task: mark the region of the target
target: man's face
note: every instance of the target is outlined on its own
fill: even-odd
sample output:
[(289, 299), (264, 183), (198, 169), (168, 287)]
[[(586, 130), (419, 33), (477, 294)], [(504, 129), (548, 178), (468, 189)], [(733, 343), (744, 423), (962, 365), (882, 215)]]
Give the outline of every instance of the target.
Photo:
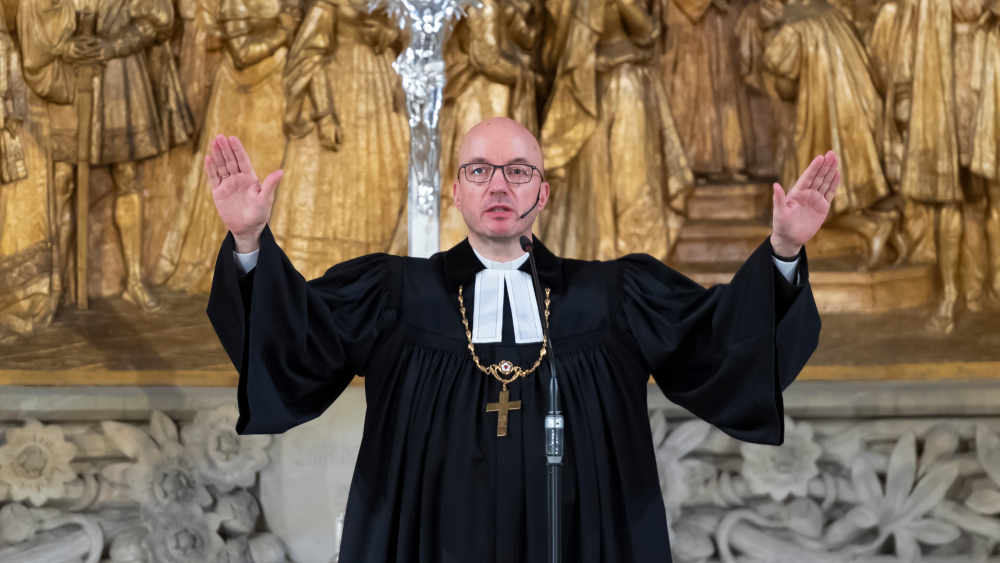
[[(491, 120), (475, 126), (466, 136), (459, 153), (459, 171), (453, 186), (453, 196), (456, 206), (462, 214), (471, 234), (488, 239), (506, 239), (528, 234), (537, 215), (547, 202), (549, 191), (549, 184), (543, 181), (541, 155), (537, 142), (529, 132), (514, 122), (506, 120)], [(490, 164), (499, 166), (516, 164), (523, 165), (509, 172), (512, 181), (508, 181), (502, 168), (493, 169)], [(537, 197), (538, 203), (525, 218), (519, 217), (534, 206)], [(526, 183), (516, 183), (519, 178), (524, 179), (525, 172), (528, 176)], [(483, 180), (490, 178), (484, 183), (476, 183), (476, 179)]]

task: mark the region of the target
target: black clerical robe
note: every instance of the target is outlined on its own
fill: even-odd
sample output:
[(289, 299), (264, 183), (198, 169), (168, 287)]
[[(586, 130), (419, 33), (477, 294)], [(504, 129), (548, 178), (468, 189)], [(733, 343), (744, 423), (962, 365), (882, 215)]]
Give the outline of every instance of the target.
[[(486, 413), (486, 404), (497, 400), (500, 384), (474, 367), (458, 310), (457, 289), (462, 284), (469, 315), (475, 274), (483, 268), (467, 241), (427, 259), (374, 254), (336, 265), (318, 280), (304, 281), (265, 229), (256, 268), (241, 278), (235, 266), (232, 235), (224, 242), (216, 267), (207, 313), (238, 372), (239, 434), (280, 433), (320, 415), (357, 375), (363, 376), (367, 402), (362, 441), (350, 490), (339, 560), (354, 563), (542, 563), (545, 559), (546, 534), (544, 432), (546, 373), (541, 370), (510, 385), (511, 400), (521, 400), (521, 409), (510, 413), (508, 436), (497, 438), (497, 413)], [(542, 285), (551, 288), (551, 334), (559, 365), (566, 448), (563, 490), (566, 562), (581, 563), (660, 563), (670, 560), (667, 526), (647, 413), (648, 378), (650, 373), (668, 398), (738, 439), (779, 445), (783, 436), (782, 390), (794, 379), (816, 347), (821, 322), (809, 287), (806, 254), (801, 255), (796, 286), (787, 282), (774, 266), (769, 241), (764, 241), (727, 284), (706, 289), (647, 255), (632, 255), (604, 263), (561, 259), (536, 243), (536, 259)], [(527, 368), (537, 356), (540, 344), (518, 344), (508, 341), (475, 346), (484, 365), (507, 359)]]

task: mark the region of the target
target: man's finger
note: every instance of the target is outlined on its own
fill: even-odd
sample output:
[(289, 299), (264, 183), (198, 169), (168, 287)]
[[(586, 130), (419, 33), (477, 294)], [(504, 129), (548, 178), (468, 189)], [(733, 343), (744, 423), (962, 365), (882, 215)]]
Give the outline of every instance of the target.
[(220, 182), (230, 175), (226, 165), (223, 151), (221, 143), (222, 135), (217, 135), (213, 140), (211, 144), (211, 153), (215, 167), (216, 174), (219, 178)]
[(773, 193), (774, 213), (777, 215), (780, 211), (784, 209), (786, 199), (786, 195), (783, 189), (779, 183), (775, 182), (772, 187)]
[(817, 186), (817, 188), (824, 197), (833, 184), (834, 176), (839, 173), (838, 165), (838, 161), (835, 153), (831, 150), (824, 155), (824, 159), (827, 169), (827, 173), (824, 175), (822, 183)]
[(273, 194), (283, 175), (283, 170), (279, 169), (269, 174), (261, 184), (261, 193), (263, 197), (273, 198)]
[(834, 177), (832, 181), (829, 189), (824, 192), (824, 196), (828, 202), (832, 201), (839, 186), (840, 180), (840, 176), (839, 171), (835, 171)]
[(821, 169), (818, 173), (811, 186), (811, 188), (820, 192), (821, 193), (824, 191), (826, 184), (834, 171), (837, 169), (832, 165), (830, 160), (825, 154), (823, 157), (823, 163)]
[(232, 136), (229, 139), (229, 143), (233, 150), (239, 167), (242, 172), (256, 176), (248, 154), (238, 137)]
[(213, 190), (220, 184), (220, 180), (214, 160), (212, 157), (211, 150), (205, 157), (205, 170), (206, 176), (209, 180), (210, 186)]
[(813, 160), (803, 172), (795, 183), (790, 191), (793, 191), (801, 187), (809, 186), (814, 180), (822, 164), (822, 156), (816, 156)]
[(230, 175), (240, 174), (241, 170), (235, 153), (228, 138), (224, 136), (220, 140), (220, 145), (225, 161), (226, 167)]
[(831, 169), (830, 173), (825, 177), (823, 182), (818, 189), (821, 194), (825, 197), (828, 191), (835, 185), (835, 181), (839, 176), (839, 172), (835, 164)]
[(829, 182), (827, 187), (827, 191), (834, 189), (839, 181), (839, 161), (837, 156), (835, 152), (831, 151), (829, 153), (828, 152), (832, 167), (835, 173), (834, 177)]

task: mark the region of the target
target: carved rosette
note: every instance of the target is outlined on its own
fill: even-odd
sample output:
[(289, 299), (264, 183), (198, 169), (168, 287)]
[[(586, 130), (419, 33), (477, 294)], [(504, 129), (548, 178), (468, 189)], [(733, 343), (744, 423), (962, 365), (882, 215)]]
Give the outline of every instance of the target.
[(258, 472), (268, 464), (269, 437), (243, 437), (235, 435), (235, 409), (230, 406), (199, 412), (182, 430), (164, 413), (152, 412), (148, 427), (114, 421), (91, 424), (44, 425), (34, 419), (6, 431), (0, 450), (0, 556), (1, 561), (104, 561), (108, 563), (278, 563), (287, 561), (284, 543), (272, 534), (259, 532), (260, 506), (251, 490)]
[(27, 500), (35, 506), (41, 506), (51, 499), (59, 499), (65, 495), (65, 485), (77, 477), (70, 464), (76, 452), (76, 447), (65, 440), (63, 429), (57, 426), (45, 426), (36, 420), (28, 420), (22, 428), (9, 430), (6, 434), (6, 442), (0, 449), (0, 500), (5, 492), (15, 501)]
[(204, 411), (197, 414), (192, 424), (186, 426), (182, 433), (187, 458), (191, 460), (200, 478), (205, 482), (213, 485), (221, 492), (228, 492), (237, 487), (249, 487), (253, 485), (257, 472), (264, 468), (268, 462), (267, 449), (271, 442), (271, 437), (266, 435), (256, 435), (238, 436), (235, 431), (238, 414), (236, 406), (221, 406), (213, 411)]

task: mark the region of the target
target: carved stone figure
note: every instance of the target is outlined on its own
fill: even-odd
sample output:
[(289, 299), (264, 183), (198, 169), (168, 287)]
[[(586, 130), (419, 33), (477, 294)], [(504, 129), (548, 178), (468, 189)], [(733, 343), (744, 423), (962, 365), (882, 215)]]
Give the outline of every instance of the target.
[(210, 188), (204, 175), (204, 160), (217, 134), (238, 135), (261, 170), (274, 170), (281, 166), (284, 138), (281, 132), (284, 101), (282, 74), (288, 45), (292, 40), (301, 15), (296, 4), (277, 0), (222, 0), (216, 20), (223, 30), (226, 54), (215, 76), (196, 155), (191, 160), (175, 218), (168, 231), (153, 276), (154, 283), (165, 283), (170, 287), (194, 293), (208, 293), (219, 246), (226, 233), (225, 227), (218, 219)]
[[(979, 84), (980, 96), (976, 113), (972, 120), (974, 124), (971, 169), (972, 173), (986, 179), (986, 196), (977, 205), (983, 209), (982, 215), (985, 228), (988, 255), (985, 262), (989, 278), (985, 299), (993, 305), (1000, 303), (1000, 3), (992, 1), (986, 24), (982, 30), (982, 75)], [(973, 212), (976, 219), (981, 216), (978, 210)]]
[(560, 16), (550, 34), (565, 40), (555, 42), (546, 59), (559, 62), (541, 133), (541, 144), (552, 190), (548, 211), (543, 216), (540, 231), (552, 250), (564, 256), (588, 259), (607, 259), (629, 252), (644, 252), (666, 260), (679, 231), (685, 199), (693, 186), (693, 176), (675, 128), (663, 81), (657, 70), (656, 45), (662, 29), (658, 7), (641, 0), (586, 0), (575, 2), (553, 0), (546, 5), (549, 12)]
[(178, 59), (178, 67), (184, 92), (193, 116), (195, 133), (201, 131), (214, 82), (214, 77), (224, 56), (222, 30), (216, 19), (219, 14), (220, 0), (179, 0), (178, 10), (182, 23), (182, 28)]
[(988, 305), (984, 296), (986, 272), (985, 234), (983, 230), (985, 179), (969, 169), (977, 139), (975, 119), (983, 73), (983, 35), (981, 27), (986, 8), (984, 0), (954, 0), (947, 2), (916, 0), (901, 4), (899, 48), (904, 58), (894, 79), (897, 83), (893, 110), (905, 124), (903, 145), (905, 152), (901, 170), (900, 191), (908, 199), (903, 221), (912, 240), (937, 240), (936, 257), (942, 281), (942, 296), (930, 321), (931, 328), (945, 332), (953, 330), (959, 299), (964, 293), (966, 308), (980, 311)]
[(696, 175), (714, 180), (746, 179), (745, 173), (752, 165), (754, 146), (746, 88), (739, 75), (736, 57), (736, 38), (732, 29), (738, 7), (722, 0), (666, 0), (665, 5), (666, 49), (663, 61), (663, 75), (679, 135), (692, 169)]
[[(284, 76), (286, 103), (284, 126), (289, 138), (283, 165), (285, 173), (277, 193), (271, 223), (275, 237), (297, 269), (307, 278), (318, 277), (332, 265), (363, 254), (388, 251), (405, 252), (408, 134), (406, 115), (402, 105), (402, 85), (391, 65), (400, 48), (399, 31), (381, 11), (369, 15), (364, 2), (344, 0), (322, 0), (312, 4), (290, 50)], [(274, 169), (259, 169), (263, 176)]]
[(49, 323), (56, 308), (56, 300), (52, 293), (52, 244), (50, 214), (50, 186), (44, 150), (40, 142), (44, 137), (44, 121), (36, 114), (45, 107), (28, 90), (23, 80), (19, 53), (12, 36), (13, 32), (4, 13), (0, 10), (0, 340), (20, 334), (26, 334)]
[(77, 29), (75, 12), (71, 3), (50, 0), (42, 3), (21, 1), (18, 24), (24, 59), (25, 78), (30, 87), (50, 104), (50, 147), (53, 160), (57, 163), (54, 178), (58, 230), (57, 245), (57, 286), (60, 292), (64, 289), (74, 228), (69, 204), (72, 194), (71, 170), (67, 163), (76, 161), (77, 123), (71, 103), (75, 97), (74, 64), (97, 65), (99, 69), (94, 84), (92, 120), (87, 126), (91, 134), (89, 164), (109, 167), (114, 184), (114, 221), (120, 236), (121, 250), (126, 272), (124, 298), (145, 310), (157, 309), (157, 303), (146, 289), (141, 276), (142, 211), (140, 186), (136, 183), (136, 162), (162, 153), (169, 144), (161, 122), (144, 52), (172, 25), (173, 9), (167, 0), (101, 0), (94, 5), (94, 29)]
[(792, 103), (794, 118), (787, 123), (784, 133), (787, 137), (781, 175), (786, 184), (804, 170), (814, 154), (831, 149), (844, 156), (838, 161), (845, 194), (834, 203), (832, 220), (840, 226), (859, 233), (868, 241), (868, 266), (876, 266), (882, 259), (884, 249), (892, 242), (898, 256), (906, 253), (905, 243), (895, 234), (896, 218), (892, 213), (878, 213), (871, 208), (891, 195), (881, 164), (882, 147), (877, 139), (882, 127), (882, 101), (876, 89), (868, 56), (843, 13), (822, 0), (801, 0), (785, 3), (778, 0), (765, 0), (760, 7), (764, 25), (777, 28), (764, 47), (762, 66), (767, 87), (774, 97)]

